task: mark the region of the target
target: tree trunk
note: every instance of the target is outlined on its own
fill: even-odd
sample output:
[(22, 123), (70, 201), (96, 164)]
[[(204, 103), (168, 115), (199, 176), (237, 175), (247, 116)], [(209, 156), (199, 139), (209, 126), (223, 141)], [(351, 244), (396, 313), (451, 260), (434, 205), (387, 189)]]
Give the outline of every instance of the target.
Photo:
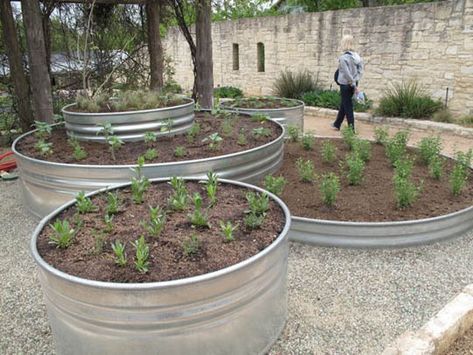
[(13, 99), (17, 108), (19, 117), (19, 122), (24, 132), (30, 130), (34, 120), (31, 105), (31, 99), (28, 81), (22, 63), (22, 55), (19, 44), (11, 6), (10, 2), (4, 1), (0, 1), (0, 17), (2, 25), (3, 39), (9, 63), (10, 73), (10, 78), (12, 82), (14, 95)]
[(51, 85), (46, 59), (46, 52), (45, 39), (43, 29), (41, 12), (38, 0), (21, 0), (22, 10), (27, 42), (29, 63), (32, 94), (33, 94), (34, 112), (36, 119), (40, 121), (53, 122), (53, 113)]
[(160, 27), (162, 7), (160, 0), (149, 0), (146, 6), (148, 42), (148, 46), (150, 65), (150, 89), (155, 90), (161, 90), (164, 84), (163, 79), (163, 72), (164, 66), (163, 55), (163, 51), (160, 32)]
[(196, 0), (196, 57), (197, 79), (197, 100), (202, 108), (211, 108), (213, 103), (213, 69), (212, 48), (211, 25), (211, 0)]

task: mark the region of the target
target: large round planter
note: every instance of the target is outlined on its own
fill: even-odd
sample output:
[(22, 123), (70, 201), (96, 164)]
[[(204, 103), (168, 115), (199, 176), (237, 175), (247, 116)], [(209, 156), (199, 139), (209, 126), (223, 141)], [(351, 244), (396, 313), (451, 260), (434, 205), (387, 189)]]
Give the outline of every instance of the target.
[[(160, 135), (174, 135), (179, 133), (183, 133), (190, 129), (194, 121), (194, 101), (190, 98), (187, 103), (177, 106), (155, 109), (134, 111), (103, 113), (92, 113), (76, 112), (69, 110), (77, 104), (66, 105), (62, 110), (65, 122), (65, 126), (69, 135), (73, 135), (79, 140), (105, 142), (105, 137), (98, 134), (101, 129), (100, 125), (107, 122), (111, 124), (115, 135), (119, 137), (124, 141), (134, 141), (143, 140), (146, 132), (152, 131)], [(172, 120), (172, 128), (161, 133), (161, 128), (169, 121), (167, 120)]]
[[(242, 262), (215, 272), (184, 279), (162, 282), (125, 284), (93, 281), (69, 275), (52, 267), (41, 258), (36, 247), (37, 236), (53, 217), (74, 202), (67, 203), (43, 219), (33, 234), (31, 245), (32, 254), (38, 266), (40, 280), (45, 297), (46, 306), (58, 354), (206, 354), (264, 354), (278, 337), (285, 323), (287, 312), (287, 288), (286, 284), (288, 245), (287, 233), (290, 225), (290, 215), (286, 206), (276, 197), (270, 194), (284, 211), (286, 223), (283, 231), (273, 243), (261, 252)], [(224, 182), (235, 184), (259, 191), (263, 190), (246, 184), (220, 180)]]
[(293, 99), (287, 99), (298, 103), (298, 105), (293, 107), (280, 108), (276, 109), (262, 109), (252, 108), (230, 107), (227, 105), (231, 104), (231, 100), (222, 104), (222, 107), (229, 110), (249, 114), (263, 114), (269, 116), (271, 120), (275, 121), (279, 123), (284, 126), (290, 125), (297, 126), (302, 133), (304, 126), (304, 104), (302, 101)]
[[(18, 137), (12, 145), (18, 167), (25, 204), (32, 213), (39, 217), (43, 217), (64, 203), (72, 199), (80, 191), (93, 191), (112, 185), (128, 182), (134, 174), (132, 170), (137, 165), (86, 165), (49, 162), (28, 157), (18, 152), (16, 146), (22, 138), (33, 133), (34, 131)], [(159, 178), (175, 176), (182, 176), (204, 178), (208, 171), (213, 171), (222, 178), (228, 178), (245, 182), (257, 182), (265, 176), (278, 170), (282, 163), (284, 148), (284, 128), (281, 135), (273, 141), (259, 147), (231, 154), (202, 159), (152, 164), (146, 164), (142, 172), (149, 178)]]

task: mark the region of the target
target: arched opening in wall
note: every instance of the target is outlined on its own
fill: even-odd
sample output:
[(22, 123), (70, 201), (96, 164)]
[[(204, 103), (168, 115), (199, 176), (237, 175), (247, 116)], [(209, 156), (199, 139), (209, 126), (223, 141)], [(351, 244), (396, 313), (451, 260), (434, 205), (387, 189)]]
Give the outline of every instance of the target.
[(239, 70), (239, 46), (237, 43), (233, 43), (232, 51), (233, 63), (233, 70)]
[(264, 44), (260, 42), (258, 42), (257, 45), (257, 71), (260, 72), (265, 72), (265, 51)]

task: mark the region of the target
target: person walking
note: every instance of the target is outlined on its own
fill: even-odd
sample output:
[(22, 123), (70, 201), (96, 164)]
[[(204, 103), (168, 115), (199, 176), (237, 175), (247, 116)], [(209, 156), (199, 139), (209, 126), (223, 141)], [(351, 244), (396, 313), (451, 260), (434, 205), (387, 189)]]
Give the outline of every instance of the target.
[(332, 128), (339, 130), (346, 115), (348, 124), (354, 131), (355, 129), (353, 107), (353, 99), (354, 94), (358, 94), (358, 83), (362, 76), (364, 67), (363, 61), (359, 54), (354, 51), (353, 37), (350, 35), (346, 35), (342, 37), (341, 46), (343, 53), (339, 58), (338, 79), (336, 75), (336, 82), (340, 85), (341, 103), (336, 119), (332, 124)]

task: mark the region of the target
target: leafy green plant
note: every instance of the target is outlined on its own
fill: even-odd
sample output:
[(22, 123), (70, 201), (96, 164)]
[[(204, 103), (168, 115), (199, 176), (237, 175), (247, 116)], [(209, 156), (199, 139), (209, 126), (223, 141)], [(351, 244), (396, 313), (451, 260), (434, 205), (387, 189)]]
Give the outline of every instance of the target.
[(246, 146), (248, 144), (247, 139), (246, 137), (244, 128), (241, 128), (238, 135), (237, 144), (241, 146)]
[(329, 173), (322, 176), (320, 186), (320, 190), (324, 204), (327, 206), (333, 206), (336, 200), (337, 195), (340, 190), (340, 185), (339, 178), (333, 173)]
[(166, 215), (165, 211), (158, 206), (154, 208), (150, 206), (150, 215), (148, 221), (142, 221), (142, 225), (151, 236), (155, 237), (159, 236), (164, 228), (166, 220)]
[(113, 215), (118, 213), (119, 211), (120, 205), (118, 193), (107, 192), (107, 204), (105, 208), (107, 215)]
[(285, 178), (283, 176), (275, 177), (270, 175), (266, 175), (264, 181), (264, 187), (270, 192), (274, 194), (279, 196), (282, 195), (285, 186), (287, 182)]
[(125, 266), (127, 263), (126, 255), (125, 250), (125, 244), (123, 244), (119, 241), (115, 241), (115, 243), (111, 243), (111, 246), (114, 253), (115, 263), (121, 267)]
[(124, 142), (121, 138), (112, 135), (107, 137), (106, 140), (109, 145), (110, 150), (111, 154), (113, 160), (116, 160), (115, 152), (122, 147), (123, 144), (124, 146)]
[(81, 190), (76, 196), (76, 207), (79, 213), (83, 214), (93, 212), (97, 210), (97, 208), (92, 202), (90, 198), (85, 196), (85, 192)]
[(304, 150), (313, 150), (313, 148), (315, 141), (315, 137), (311, 134), (303, 134), (301, 139), (301, 143)]
[(185, 181), (181, 178), (176, 177), (172, 177), (169, 183), (172, 187), (174, 191), (169, 200), (169, 204), (170, 204), (172, 209), (175, 210), (180, 211), (184, 210), (187, 206), (188, 202), (188, 195), (186, 186)]
[(302, 182), (313, 182), (315, 179), (314, 165), (312, 161), (310, 160), (305, 160), (301, 158), (298, 158), (296, 162), (296, 167), (298, 171), (299, 176)]
[(214, 206), (216, 204), (217, 200), (217, 196), (218, 178), (217, 174), (216, 174), (211, 171), (207, 173), (207, 179), (205, 182), (206, 189), (208, 198), (210, 199), (210, 206)]
[(105, 138), (106, 139), (111, 136), (113, 135), (114, 131), (111, 123), (109, 122), (105, 122), (101, 124), (96, 125), (100, 127), (99, 132), (98, 130), (97, 135), (102, 134)]
[(422, 138), (418, 146), (419, 150), (419, 155), (421, 162), (425, 165), (429, 165), (431, 160), (435, 157), (439, 155), (442, 149), (441, 140), (439, 136), (435, 137), (426, 137)]
[(265, 214), (259, 215), (252, 213), (250, 213), (245, 216), (244, 221), (245, 226), (250, 229), (255, 229), (260, 228), (260, 227), (263, 223), (265, 218)]
[(185, 147), (183, 146), (177, 146), (174, 151), (174, 156), (177, 157), (183, 157), (187, 155), (187, 152)]
[(231, 136), (233, 131), (234, 125), (234, 123), (231, 118), (225, 118), (221, 126), (223, 136), (227, 137)]
[[(338, 109), (341, 104), (341, 100), (340, 93), (336, 90), (315, 90), (304, 93), (301, 98), (304, 103), (309, 106), (314, 106), (332, 109)], [(373, 102), (367, 98), (365, 93), (365, 102), (359, 102), (353, 99), (353, 107), (355, 112), (365, 112), (369, 110), (372, 106)]]
[(156, 158), (158, 157), (158, 153), (156, 149), (154, 148), (149, 148), (151, 149), (147, 149), (147, 150), (143, 156), (145, 159), (146, 160), (151, 161)]
[(225, 221), (220, 221), (220, 227), (225, 240), (225, 242), (230, 242), (234, 240), (235, 239), (233, 233), (238, 227), (238, 225), (234, 225), (230, 222), (232, 221), (223, 222)]
[(160, 131), (168, 133), (172, 131), (174, 124), (174, 123), (173, 119), (169, 118), (162, 124)]
[(428, 166), (429, 170), (429, 173), (431, 177), (439, 181), (443, 173), (443, 161), (444, 163), (443, 157), (442, 159), (440, 155), (438, 155), (431, 158)]
[(75, 230), (72, 228), (67, 220), (57, 220), (50, 226), (53, 230), (53, 234), (49, 238), (49, 243), (54, 245), (58, 248), (65, 249), (69, 247), (72, 243), (75, 235)]
[(257, 215), (261, 215), (266, 213), (269, 209), (269, 197), (270, 196), (265, 193), (260, 194), (260, 193), (249, 192), (245, 195), (249, 205), (249, 212)]
[(350, 185), (358, 185), (362, 182), (365, 167), (365, 163), (358, 154), (354, 153), (348, 155), (346, 159), (346, 164), (348, 169), (347, 174), (347, 178)]
[(460, 164), (456, 163), (450, 175), (449, 180), (450, 185), (452, 194), (455, 196), (461, 195), (460, 194), (464, 187), (466, 183), (468, 177), (466, 173), (465, 174), (465, 170)]
[(189, 256), (197, 254), (201, 246), (201, 242), (197, 236), (198, 235), (193, 234), (193, 235), (184, 241), (182, 246), (183, 248), (183, 253), (185, 256)]
[(202, 140), (203, 143), (209, 142), (208, 147), (209, 145), (209, 149), (214, 150), (218, 150), (223, 139), (224, 138), (220, 137), (218, 133), (212, 133), (212, 134)]
[(403, 177), (398, 175), (394, 175), (393, 179), (394, 183), (394, 188), (396, 203), (399, 208), (405, 208), (411, 206), (417, 199), (419, 195), (422, 188), (422, 184), (417, 188), (414, 183), (408, 178)]
[(144, 236), (142, 235), (139, 239), (132, 243), (132, 244), (136, 250), (135, 261), (135, 266), (136, 270), (143, 274), (148, 272), (149, 268), (149, 247), (146, 243)]
[(289, 70), (284, 71), (278, 76), (273, 84), (273, 91), (275, 95), (280, 97), (297, 99), (302, 97), (305, 92), (312, 91), (317, 89), (317, 79), (314, 78), (311, 73), (306, 70), (294, 73)]
[(142, 174), (142, 170), (144, 165), (144, 157), (140, 156), (137, 162), (137, 167), (131, 170), (135, 173), (135, 177), (132, 177), (131, 182), (132, 199), (135, 204), (139, 204), (143, 203), (144, 199), (144, 194), (148, 189), (150, 185), (149, 179)]
[(44, 140), (51, 136), (52, 131), (52, 127), (49, 123), (41, 121), (34, 121), (35, 123), (36, 132), (33, 134), (40, 140)]
[(324, 141), (322, 144), (322, 148), (321, 152), (323, 161), (327, 163), (331, 163), (335, 161), (336, 157), (336, 149), (334, 144), (330, 141)]
[(253, 113), (251, 116), (251, 120), (254, 122), (264, 122), (270, 119), (271, 118), (267, 115), (262, 113)]
[(157, 141), (157, 134), (154, 132), (149, 131), (144, 134), (144, 140), (145, 144), (149, 145), (150, 146), (155, 142)]
[(105, 232), (108, 233), (112, 232), (114, 227), (113, 224), (114, 215), (105, 214), (104, 218), (105, 228)]
[(230, 86), (222, 86), (220, 87), (214, 88), (213, 94), (215, 97), (224, 98), (239, 98), (243, 97), (243, 93), (242, 90), (236, 87)]
[(52, 146), (54, 145), (51, 143), (45, 142), (44, 140), (40, 139), (35, 145), (35, 149), (43, 156), (48, 156), (52, 155), (53, 151)]
[(288, 125), (287, 128), (288, 136), (290, 141), (292, 142), (296, 142), (299, 140), (300, 136), (300, 128), (294, 125)]
[(195, 140), (196, 136), (200, 133), (201, 129), (201, 128), (200, 124), (195, 122), (187, 133), (187, 140), (189, 143), (193, 143)]
[(352, 146), (352, 148), (355, 153), (365, 162), (369, 161), (371, 158), (371, 143), (367, 140), (357, 138), (353, 141)]
[(193, 213), (188, 215), (190, 221), (193, 226), (202, 227), (209, 227), (208, 217), (207, 213), (202, 211), (202, 207), (203, 201), (201, 195), (198, 193), (194, 193), (193, 197), (194, 209)]
[(104, 233), (100, 231), (92, 230), (92, 234), (94, 238), (94, 254), (97, 255), (101, 254), (103, 250), (105, 243), (105, 235)]
[(354, 144), (355, 142), (358, 138), (354, 130), (349, 126), (345, 126), (345, 127), (341, 129), (341, 133), (343, 140), (350, 150), (353, 149)]
[(388, 128), (386, 127), (375, 127), (374, 132), (375, 142), (378, 144), (385, 145), (389, 138)]
[(271, 131), (269, 128), (261, 127), (257, 127), (259, 128), (254, 128), (252, 131), (253, 136), (258, 139), (271, 136)]
[(73, 148), (73, 156), (76, 161), (79, 161), (85, 159), (88, 155), (86, 151), (82, 148), (78, 140), (74, 137), (70, 137), (68, 141), (69, 145)]
[(407, 179), (411, 177), (414, 161), (407, 156), (404, 156), (395, 161), (394, 165), (394, 169), (395, 175), (401, 178)]
[(409, 137), (409, 131), (399, 131), (390, 139), (386, 142), (385, 147), (385, 151), (388, 158), (393, 166), (397, 160), (405, 156), (407, 149), (407, 144)]

